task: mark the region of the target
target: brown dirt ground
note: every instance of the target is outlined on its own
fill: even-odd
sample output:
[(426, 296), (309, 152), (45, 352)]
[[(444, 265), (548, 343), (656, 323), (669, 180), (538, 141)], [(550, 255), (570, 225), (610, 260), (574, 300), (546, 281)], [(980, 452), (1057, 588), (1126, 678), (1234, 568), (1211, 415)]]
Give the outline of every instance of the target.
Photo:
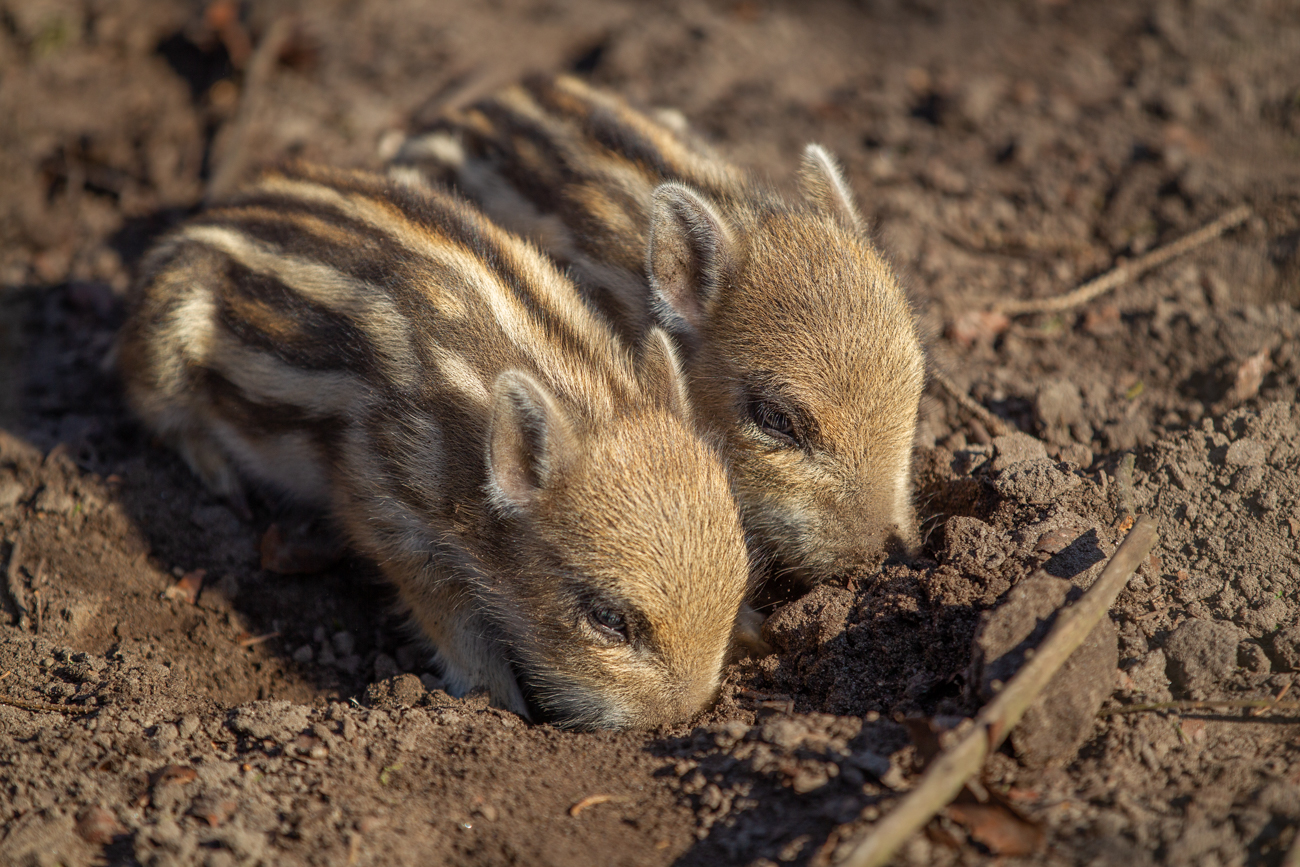
[[(999, 660), (1051, 607), (1094, 580), (1129, 511), (1156, 517), (1162, 541), (1039, 715), (986, 770), (992, 809), (952, 808), (898, 857), (906, 864), (1279, 864), (1300, 826), (1300, 718), (1224, 711), (1095, 716), (1096, 703), (1275, 696), (1300, 681), (1300, 7), (1285, 0), (1108, 3), (1022, 2), (611, 3), (510, 0), (473, 4), (396, 0), (251, 3), (222, 28), (223, 5), (160, 0), (7, 0), (0, 4), (0, 694), (62, 707), (61, 713), (0, 706), (0, 864), (828, 864), (847, 835), (874, 822), (914, 782), (927, 742), (990, 695)], [(348, 560), (318, 574), (285, 578), (260, 569), (258, 542), (276, 515), (264, 506), (246, 523), (210, 496), (126, 414), (113, 375), (102, 368), (133, 268), (150, 239), (197, 204), (215, 167), (293, 155), (374, 167), (407, 121), (537, 70), (574, 69), (647, 104), (676, 106), (728, 154), (784, 182), (803, 143), (816, 139), (838, 152), (930, 335), (931, 359), (985, 405), (1043, 442), (995, 440), (936, 390), (923, 407), (916, 476), (928, 540), (921, 558), (819, 587), (774, 613), (767, 631), (779, 652), (732, 668), (722, 702), (702, 719), (666, 732), (574, 734), (526, 724), (473, 698), (448, 698), (369, 563)], [(1242, 228), (1076, 311), (972, 329), (967, 314), (991, 298), (1052, 295), (1244, 203), (1255, 213)], [(298, 7), (295, 30), (257, 93), (246, 92), (246, 48)], [(166, 594), (180, 574), (206, 573), (196, 603)]]

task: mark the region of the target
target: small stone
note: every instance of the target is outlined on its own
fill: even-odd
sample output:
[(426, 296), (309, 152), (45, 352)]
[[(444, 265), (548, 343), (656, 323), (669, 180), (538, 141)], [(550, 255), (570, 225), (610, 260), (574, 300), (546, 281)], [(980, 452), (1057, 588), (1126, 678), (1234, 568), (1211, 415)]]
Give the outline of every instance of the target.
[(347, 657), (353, 654), (355, 649), (355, 640), (352, 634), (346, 631), (338, 631), (332, 637), (332, 641), (336, 655), (341, 658)]
[(1044, 504), (1056, 501), (1069, 491), (1081, 485), (1081, 480), (1078, 476), (1060, 469), (1055, 462), (1045, 458), (1024, 461), (1008, 467), (995, 477), (993, 485), (999, 494), (1006, 498), (1029, 504)]
[(1190, 619), (1178, 626), (1167, 639), (1164, 650), (1168, 661), (1168, 675), (1174, 685), (1195, 698), (1206, 698), (1237, 670), (1239, 644), (1248, 637), (1242, 630), (1230, 624), (1206, 620)]
[(179, 738), (187, 739), (194, 735), (201, 723), (196, 715), (188, 714), (181, 718), (177, 726)]
[(231, 725), (234, 730), (261, 740), (270, 740), (280, 743), (285, 743), (307, 727), (310, 713), (309, 708), (281, 700), (277, 701), (259, 701), (237, 708), (231, 720)]
[(20, 501), (25, 491), (24, 487), (13, 475), (0, 475), (0, 509), (10, 508)]
[[(1118, 658), (1117, 632), (1110, 618), (1103, 618), (1063, 665), (1011, 734), (1011, 745), (1021, 762), (1032, 769), (1068, 764), (1091, 733), (1097, 711), (1102, 701), (1112, 693)], [(1038, 572), (1019, 582), (1007, 595), (1002, 605), (983, 615), (974, 641), (971, 683), (975, 684), (980, 700), (989, 701), (997, 694), (996, 683), (1008, 683), (1026, 662), (1030, 650), (1040, 645), (1073, 588), (1069, 581)]]
[(309, 644), (304, 644), (294, 651), (291, 658), (296, 662), (302, 664), (310, 663), (313, 659), (314, 655), (314, 648)]
[(1059, 457), (1062, 463), (1069, 463), (1081, 468), (1090, 467), (1094, 460), (1094, 456), (1090, 448), (1086, 445), (1075, 443), (1071, 443), (1060, 447), (1059, 452)]
[(1279, 667), (1283, 670), (1300, 671), (1300, 626), (1292, 626), (1280, 630), (1272, 636), (1271, 642), (1274, 656)]
[(845, 589), (822, 583), (803, 596), (779, 608), (765, 620), (760, 632), (764, 641), (781, 651), (811, 650), (843, 632), (853, 609), (854, 595)]
[(379, 709), (391, 709), (411, 707), (416, 704), (424, 697), (426, 690), (420, 679), (412, 674), (400, 674), (372, 684), (366, 689), (366, 703), (369, 707)]
[(61, 487), (45, 486), (36, 496), (34, 504), (37, 511), (51, 514), (66, 515), (72, 512), (77, 504), (75, 498), (69, 494)]
[(803, 742), (807, 735), (807, 729), (796, 720), (785, 718), (778, 718), (764, 723), (760, 730), (760, 737), (767, 743), (772, 744), (786, 750), (794, 750)]
[(1048, 456), (1045, 445), (1039, 440), (1027, 434), (1021, 433), (1013, 433), (1008, 435), (993, 437), (992, 444), (996, 453), (991, 467), (996, 473), (1021, 462), (1036, 460), (1046, 460)]
[(1263, 443), (1245, 436), (1228, 445), (1224, 458), (1226, 464), (1234, 466), (1262, 466), (1265, 462), (1269, 448)]
[(1264, 485), (1265, 477), (1263, 467), (1255, 465), (1245, 466), (1236, 472), (1229, 486), (1232, 491), (1247, 496), (1254, 493)]
[(720, 748), (727, 749), (744, 739), (750, 730), (750, 726), (739, 720), (729, 720), (722, 725), (720, 730), (714, 733), (715, 741)]
[(125, 835), (127, 831), (117, 820), (114, 814), (101, 806), (96, 805), (87, 808), (78, 815), (76, 825), (76, 834), (91, 843), (102, 846), (110, 845), (117, 836)]
[(1052, 379), (1041, 384), (1035, 399), (1035, 410), (1043, 432), (1048, 435), (1055, 434), (1059, 436), (1067, 433), (1071, 426), (1086, 421), (1082, 396), (1077, 386), (1068, 380)]
[(791, 781), (791, 788), (798, 794), (805, 794), (821, 788), (829, 782), (830, 777), (826, 769), (821, 766), (800, 767)]

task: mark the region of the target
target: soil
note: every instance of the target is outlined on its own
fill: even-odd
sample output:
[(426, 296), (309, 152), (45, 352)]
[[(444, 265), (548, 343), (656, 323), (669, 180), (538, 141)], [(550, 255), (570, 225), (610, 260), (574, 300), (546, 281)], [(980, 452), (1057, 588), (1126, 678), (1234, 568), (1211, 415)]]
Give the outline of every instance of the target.
[[(1248, 699), (1300, 694), (1300, 7), (1288, 2), (907, 2), (550, 3), (545, 0), (205, 3), (159, 0), (5, 0), (0, 6), (0, 695), (0, 864), (316, 864), (821, 865), (892, 807), (950, 728), (988, 699), (1042, 633), (1046, 616), (1093, 581), (1134, 513), (1155, 517), (1161, 540), (1100, 627), (982, 777), (983, 799), (955, 803), (898, 855), (899, 864), (1280, 864), (1300, 825), (1300, 713), (1217, 710), (1104, 714), (1121, 705), (1184, 699)], [(899, 269), (929, 336), (930, 360), (1023, 436), (996, 437), (936, 388), (923, 404), (915, 473), (926, 541), (920, 556), (819, 586), (773, 612), (765, 630), (777, 653), (733, 665), (720, 703), (698, 721), (653, 733), (573, 733), (526, 723), (477, 697), (449, 698), (371, 564), (350, 557), (313, 574), (281, 575), (260, 568), (267, 528), (300, 522), (259, 503), (245, 520), (210, 495), (128, 415), (107, 357), (134, 268), (153, 237), (197, 206), (215, 176), (292, 153), (346, 165), (379, 166), (407, 123), (535, 70), (574, 70), (646, 104), (674, 106), (737, 161), (787, 183), (803, 143), (818, 140), (840, 155), (883, 249)], [(996, 299), (1052, 296), (1244, 204), (1253, 211), (1244, 225), (1076, 310), (1004, 320), (978, 314)], [(280, 20), (289, 34), (259, 74), (248, 56)]]

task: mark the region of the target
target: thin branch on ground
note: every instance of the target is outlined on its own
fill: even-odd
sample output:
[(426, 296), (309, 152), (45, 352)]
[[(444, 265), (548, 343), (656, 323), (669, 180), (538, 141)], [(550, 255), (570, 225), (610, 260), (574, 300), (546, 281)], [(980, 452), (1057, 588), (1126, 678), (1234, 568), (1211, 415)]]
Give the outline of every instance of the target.
[(1007, 435), (1015, 432), (1013, 428), (961, 389), (944, 373), (935, 367), (931, 367), (930, 376), (938, 385), (964, 409), (982, 423), (992, 435), (997, 436)]
[(1247, 220), (1253, 212), (1244, 204), (1206, 226), (1170, 243), (1129, 261), (1122, 262), (1110, 271), (1067, 293), (1047, 298), (1006, 301), (995, 305), (993, 309), (1010, 316), (1038, 313), (1057, 313), (1084, 304), (1098, 297), (1147, 271), (1214, 239)]
[(58, 705), (35, 701), (31, 701), (0, 695), (0, 705), (6, 705), (26, 710), (38, 712), (51, 712), (69, 715), (86, 715), (99, 709), (98, 707), (89, 708), (66, 705)]
[(257, 117), (261, 115), (267, 88), (285, 46), (294, 33), (296, 21), (292, 16), (284, 16), (273, 22), (254, 51), (248, 64), (240, 104), (223, 156), (213, 170), (205, 196), (205, 203), (209, 204), (227, 195), (240, 180), (251, 159), (251, 133)]
[(1248, 709), (1300, 711), (1300, 702), (1294, 701), (1282, 702), (1271, 699), (1254, 699), (1228, 700), (1192, 700), (1174, 701), (1125, 706), (1103, 709), (1098, 712), (1098, 716), (1106, 716), (1147, 712)]
[(915, 788), (836, 864), (840, 867), (878, 867), (887, 863), (899, 848), (957, 796), (965, 784), (977, 774), (988, 756), (996, 750), (1050, 681), (1053, 676), (1106, 613), (1134, 571), (1146, 559), (1157, 540), (1155, 521), (1149, 517), (1139, 519), (1092, 587), (1075, 604), (1061, 609), (1053, 628), (1036, 653), (977, 716), (971, 729), (956, 745), (937, 756)]
[(15, 537), (10, 544), (10, 554), (5, 574), (6, 590), (13, 602), (15, 610), (15, 625), (25, 628), (24, 622), (29, 615), (23, 597), (19, 572), (22, 550), (22, 537)]

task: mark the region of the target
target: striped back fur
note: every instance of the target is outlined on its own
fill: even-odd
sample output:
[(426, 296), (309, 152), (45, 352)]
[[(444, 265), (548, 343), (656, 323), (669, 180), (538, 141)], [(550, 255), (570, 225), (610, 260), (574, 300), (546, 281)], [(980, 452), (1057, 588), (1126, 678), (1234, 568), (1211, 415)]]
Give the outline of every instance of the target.
[(717, 156), (669, 113), (652, 116), (571, 77), (531, 80), (463, 110), (449, 111), (428, 129), (410, 135), (392, 164), (395, 177), (450, 181), (476, 200), (492, 217), (532, 238), (575, 274), (596, 307), (614, 322), (626, 340), (639, 340), (655, 323), (671, 331), (682, 350), (700, 425), (724, 438), (748, 532), (773, 569), (812, 581), (871, 563), (888, 547), (912, 547), (916, 534), (910, 487), (911, 450), (923, 380), (923, 357), (910, 306), (893, 273), (868, 241), (854, 199), (833, 158), (817, 145), (807, 147), (799, 175), (802, 197), (792, 202)]
[(160, 243), (145, 262), (142, 284), (118, 348), (129, 400), (148, 425), (172, 442), (213, 490), (236, 499), (245, 481), (332, 512), (359, 550), (376, 559), (433, 645), (453, 689), (486, 686), (501, 706), (576, 727), (648, 726), (687, 717), (712, 699), (749, 574), (742, 532), (722, 458), (695, 433), (674, 347), (661, 330), (650, 331), (633, 355), (582, 302), (575, 287), (529, 244), (491, 224), (476, 210), (449, 194), (395, 184), (382, 176), (297, 165), (270, 172), (227, 203), (199, 214)]

